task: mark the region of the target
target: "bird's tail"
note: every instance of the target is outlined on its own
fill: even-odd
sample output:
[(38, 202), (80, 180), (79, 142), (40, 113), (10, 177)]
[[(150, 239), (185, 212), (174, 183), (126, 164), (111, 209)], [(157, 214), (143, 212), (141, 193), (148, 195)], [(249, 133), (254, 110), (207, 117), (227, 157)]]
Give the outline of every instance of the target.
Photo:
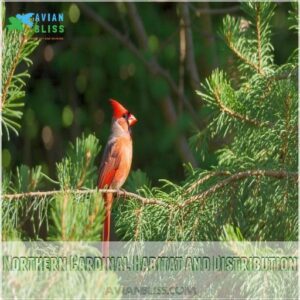
[(113, 198), (113, 194), (111, 193), (105, 193), (103, 196), (105, 203), (105, 217), (103, 229), (102, 244), (102, 254), (104, 257), (108, 257), (109, 255), (109, 248), (110, 232), (110, 228), (111, 210)]

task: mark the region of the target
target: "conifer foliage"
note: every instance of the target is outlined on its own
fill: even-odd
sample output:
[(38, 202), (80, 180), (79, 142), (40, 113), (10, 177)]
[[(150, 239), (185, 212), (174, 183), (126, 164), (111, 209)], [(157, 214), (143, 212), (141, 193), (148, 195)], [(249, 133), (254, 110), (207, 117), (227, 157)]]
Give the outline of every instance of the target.
[[(3, 25), (3, 38), (2, 61), (2, 77), (1, 98), (1, 102), (2, 124), (8, 139), (10, 138), (10, 133), (11, 131), (18, 135), (18, 130), (20, 127), (19, 121), (23, 114), (21, 109), (24, 105), (22, 99), (25, 95), (24, 89), (26, 85), (25, 79), (29, 77), (28, 68), (32, 63), (29, 57), (39, 44), (39, 40), (33, 38), (33, 30), (28, 27), (29, 26), (21, 25), (24, 30), (11, 30), (4, 26), (5, 22), (5, 9), (3, 5), (2, 23)], [(23, 63), (25, 63), (26, 67), (23, 71), (16, 72), (17, 67)]]
[[(216, 69), (196, 93), (204, 100), (211, 110), (211, 121), (205, 131), (199, 132), (191, 138), (192, 145), (199, 148), (200, 155), (205, 157), (207, 140), (216, 136), (222, 136), (230, 142), (222, 149), (218, 150), (218, 163), (211, 172), (187, 167), (188, 178), (181, 186), (164, 180), (162, 189), (144, 187), (139, 190), (145, 197), (162, 198), (167, 205), (143, 206), (133, 201), (119, 205), (117, 212), (117, 226), (121, 235), (128, 239), (147, 240), (220, 240), (225, 236), (235, 239), (230, 232), (239, 232), (240, 239), (255, 240), (297, 240), (298, 233), (297, 202), (297, 77), (298, 61), (297, 50), (291, 55), (286, 63), (279, 66), (274, 63), (274, 51), (271, 41), (271, 30), (270, 23), (275, 7), (273, 3), (249, 2), (241, 5), (249, 19), (237, 18), (229, 16), (224, 18), (221, 34), (226, 44), (235, 56), (238, 75), (232, 78), (222, 70)], [(297, 12), (296, 5), (291, 13), (291, 31), (295, 28)]]
[[(113, 216), (116, 232), (121, 240), (222, 240), (227, 239), (256, 240), (297, 240), (297, 226), (297, 90), (298, 51), (294, 51), (284, 65), (274, 64), (274, 51), (271, 41), (271, 30), (270, 23), (275, 7), (272, 3), (249, 2), (241, 4), (248, 18), (224, 17), (221, 34), (225, 42), (236, 58), (236, 71), (233, 76), (217, 68), (202, 84), (197, 93), (210, 109), (210, 122), (205, 131), (199, 131), (191, 139), (191, 146), (198, 150), (198, 154), (205, 158), (207, 140), (221, 135), (228, 142), (218, 153), (218, 163), (209, 171), (186, 166), (186, 180), (178, 185), (163, 178), (160, 187), (152, 187), (150, 179), (142, 171), (132, 172), (126, 187), (128, 192), (115, 192), (120, 201), (115, 201)], [(97, 172), (94, 161), (100, 151), (100, 143), (94, 135), (78, 138), (65, 157), (56, 167), (57, 175), (55, 180), (48, 178), (38, 166), (32, 169), (22, 165), (13, 174), (4, 174), (3, 185), (4, 200), (2, 204), (3, 214), (3, 236), (5, 240), (30, 238), (49, 240), (100, 240), (104, 209), (101, 194), (96, 190)], [(14, 75), (15, 65), (21, 60), (28, 62), (28, 56), (36, 46), (36, 42), (22, 45), (22, 35), (12, 30), (5, 38), (15, 45), (14, 50), (7, 46), (3, 53), (4, 67), (4, 77), (3, 120), (5, 129), (17, 130), (17, 125), (11, 121), (13, 117), (20, 117), (21, 113), (15, 101), (22, 93), (24, 75)], [(295, 5), (291, 15), (291, 30), (297, 29), (297, 13)], [(52, 191), (40, 192), (46, 184), (54, 186)], [(20, 53), (18, 61), (12, 60), (14, 51)]]
[[(163, 179), (160, 187), (152, 187), (149, 177), (141, 171), (132, 171), (124, 191), (113, 191), (117, 199), (113, 208), (114, 228), (120, 240), (147, 241), (275, 240), (294, 241), (298, 238), (297, 106), (298, 88), (297, 84), (298, 48), (291, 54), (286, 63), (275, 65), (273, 46), (271, 42), (272, 29), (270, 23), (275, 7), (271, 2), (251, 2), (241, 4), (248, 18), (225, 17), (220, 33), (236, 60), (236, 72), (229, 74), (218, 68), (202, 83), (196, 92), (210, 110), (210, 121), (206, 129), (198, 132), (190, 138), (191, 146), (205, 160), (208, 140), (221, 135), (227, 142), (225, 146), (217, 152), (218, 162), (210, 171), (186, 165), (186, 179), (180, 185)], [(40, 165), (33, 168), (22, 165), (12, 172), (4, 172), (2, 186), (2, 237), (3, 241), (18, 240), (75, 241), (100, 241), (105, 207), (100, 192), (96, 190), (97, 172), (95, 161), (101, 150), (100, 141), (93, 135), (83, 136), (70, 145), (65, 157), (56, 166), (56, 178), (52, 179), (44, 174)], [(11, 131), (17, 133), (19, 126), (18, 121), (22, 116), (20, 99), (24, 96), (25, 78), (29, 76), (27, 69), (17, 74), (16, 67), (22, 61), (30, 65), (29, 55), (38, 46), (38, 41), (32, 40), (30, 31), (4, 30), (2, 81), (2, 122), (8, 137)], [(115, 274), (109, 273), (95, 282), (88, 278), (83, 281), (76, 277), (68, 278), (74, 288), (80, 283), (84, 283), (81, 289), (83, 298), (102, 297), (103, 283), (118, 288), (119, 284)], [(51, 298), (52, 289), (44, 290), (44, 284), (36, 285), (29, 290), (27, 277), (18, 288), (5, 286), (5, 293), (12, 297), (43, 293)], [(58, 294), (70, 298), (74, 297), (72, 289), (65, 290), (62, 274), (54, 274), (53, 278)], [(293, 9), (290, 13), (291, 30), (298, 31), (297, 5), (293, 5)], [(88, 285), (92, 294), (83, 294)], [(11, 282), (10, 278), (5, 278), (6, 282)], [(253, 287), (260, 286), (258, 281)]]

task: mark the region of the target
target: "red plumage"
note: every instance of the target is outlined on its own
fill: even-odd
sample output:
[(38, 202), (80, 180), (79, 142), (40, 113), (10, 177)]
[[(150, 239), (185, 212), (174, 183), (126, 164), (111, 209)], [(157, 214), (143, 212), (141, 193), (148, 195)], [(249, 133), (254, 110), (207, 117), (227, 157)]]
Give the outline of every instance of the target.
[[(132, 147), (131, 128), (137, 121), (135, 117), (125, 108), (118, 102), (116, 100), (110, 99), (113, 110), (113, 115), (111, 133), (107, 144), (105, 148), (100, 166), (98, 185), (98, 189), (120, 189), (126, 180), (130, 171), (132, 159)], [(103, 197), (105, 202), (105, 218), (103, 230), (103, 235), (102, 239), (103, 243), (103, 256), (108, 258), (109, 254), (110, 224), (111, 211), (113, 200), (113, 193), (104, 193)]]
[(119, 102), (113, 99), (111, 99), (109, 100), (113, 108), (113, 117), (117, 119), (118, 118), (122, 117), (122, 115), (127, 113), (128, 111), (127, 109), (122, 106)]

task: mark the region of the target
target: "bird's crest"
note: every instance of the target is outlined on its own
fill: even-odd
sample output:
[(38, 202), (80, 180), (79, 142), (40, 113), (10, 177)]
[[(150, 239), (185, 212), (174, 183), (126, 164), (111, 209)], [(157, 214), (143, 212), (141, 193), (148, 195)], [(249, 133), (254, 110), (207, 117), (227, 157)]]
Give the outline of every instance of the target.
[(128, 113), (128, 110), (122, 106), (119, 102), (113, 99), (111, 99), (109, 100), (112, 106), (113, 110), (113, 117), (117, 119), (118, 118), (122, 117), (124, 114)]

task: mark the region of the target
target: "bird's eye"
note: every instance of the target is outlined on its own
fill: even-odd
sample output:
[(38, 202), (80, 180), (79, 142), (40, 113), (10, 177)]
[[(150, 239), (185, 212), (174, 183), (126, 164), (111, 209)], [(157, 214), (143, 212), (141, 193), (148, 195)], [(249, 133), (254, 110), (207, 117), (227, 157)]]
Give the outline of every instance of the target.
[(123, 114), (123, 118), (127, 119), (128, 118), (128, 114)]

